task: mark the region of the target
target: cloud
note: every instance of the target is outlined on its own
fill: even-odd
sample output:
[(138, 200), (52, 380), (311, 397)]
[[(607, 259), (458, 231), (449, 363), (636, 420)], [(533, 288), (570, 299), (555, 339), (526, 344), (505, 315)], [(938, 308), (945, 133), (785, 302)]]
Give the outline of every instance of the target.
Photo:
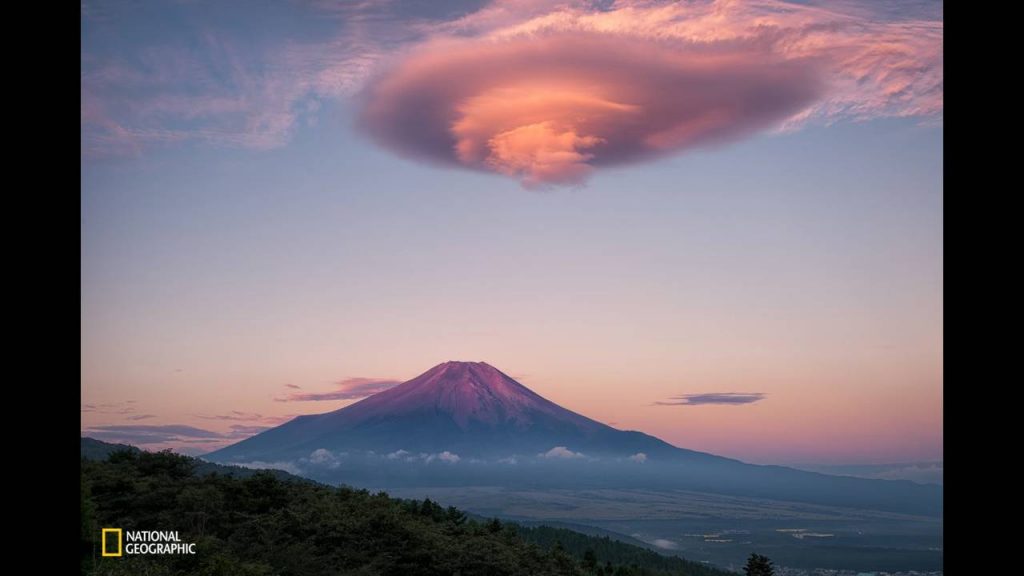
[[(254, 434), (267, 429), (270, 426), (281, 424), (295, 417), (295, 414), (279, 415), (265, 415), (258, 413), (254, 413), (234, 410), (227, 413), (211, 415), (194, 415), (198, 418), (208, 420), (242, 422), (254, 423), (248, 426), (240, 425), (232, 425), (231, 428), (234, 432), (236, 437), (240, 434)], [(257, 423), (261, 425), (254, 425)]]
[(92, 429), (110, 432), (153, 433), (166, 433), (184, 437), (201, 438), (214, 438), (222, 436), (219, 433), (186, 425), (175, 425), (104, 425), (91, 427)]
[(864, 476), (873, 478), (893, 480), (908, 480), (921, 483), (943, 484), (943, 477), (944, 471), (942, 462), (934, 462), (930, 463), (922, 463), (903, 465), (892, 465), (888, 468), (880, 466), (878, 470), (872, 474), (864, 474)]
[(429, 456), (426, 460), (428, 463), (436, 459), (448, 463), (455, 463), (459, 462), (461, 458), (456, 454), (452, 453), (448, 451), (444, 451), (438, 454)]
[(301, 386), (289, 383), (287, 383), (283, 385), (286, 386), (284, 387), (291, 389), (301, 389)]
[(943, 462), (923, 462), (880, 464), (828, 465), (798, 464), (792, 465), (797, 468), (834, 475), (863, 477), (864, 478), (895, 480), (908, 480), (921, 483), (943, 484)]
[(322, 447), (313, 451), (305, 461), (313, 465), (324, 467), (331, 469), (337, 469), (340, 465), (340, 459), (348, 453), (335, 453)]
[(186, 442), (190, 440), (208, 441), (213, 440), (221, 440), (225, 438), (223, 434), (186, 425), (99, 425), (86, 428), (83, 433), (101, 440), (114, 441), (140, 445), (153, 444), (163, 444), (171, 442)]
[(424, 453), (414, 454), (403, 449), (399, 449), (384, 456), (388, 460), (401, 460), (407, 462), (419, 462), (430, 463), (436, 460), (447, 463), (452, 464), (459, 462), (462, 458), (458, 455), (449, 451), (444, 451), (440, 453)]
[(230, 426), (231, 431), (227, 436), (231, 438), (245, 438), (265, 431), (271, 428), (270, 426), (250, 425), (243, 425), (238, 424)]
[(557, 446), (546, 452), (538, 454), (539, 457), (550, 459), (574, 459), (585, 458), (584, 454), (578, 452), (574, 452), (563, 446)]
[(580, 31), (532, 37), (518, 37), (480, 45), (464, 40), (430, 44), (369, 87), (361, 119), (363, 127), (382, 144), (410, 156), (461, 167), (495, 172), (519, 178), (528, 188), (546, 184), (580, 184), (598, 167), (618, 165), (743, 136), (772, 126), (803, 109), (819, 96), (822, 86), (814, 66), (806, 62), (789, 62), (749, 48), (720, 48), (696, 51), (684, 50), (656, 40)]
[(747, 393), (720, 392), (714, 393), (686, 394), (670, 398), (668, 401), (658, 401), (653, 405), (671, 406), (675, 405), (688, 406), (716, 404), (719, 405), (734, 405), (749, 404), (757, 402), (765, 398), (766, 393)]
[[(352, 93), (394, 39), (408, 33), (399, 29), (397, 20), (366, 3), (346, 9), (347, 17), (333, 21), (335, 32), (326, 37), (306, 31), (299, 37), (265, 24), (266, 13), (259, 10), (237, 14), (231, 26), (216, 26), (204, 13), (205, 7), (192, 3), (163, 3), (159, 11), (141, 11), (130, 5), (108, 5), (106, 23), (95, 22), (83, 44), (81, 82), (82, 153), (88, 157), (136, 156), (151, 148), (192, 143), (260, 151), (282, 147), (290, 141), (300, 125), (316, 123), (321, 102), (337, 100)], [(157, 25), (161, 22), (178, 21), (173, 35), (155, 33), (133, 41), (123, 28)], [(186, 26), (189, 21), (204, 22), (202, 26)], [(264, 34), (244, 34), (257, 29)]]
[(796, 126), (813, 119), (938, 115), (942, 108), (942, 21), (890, 14), (884, 19), (857, 4), (838, 10), (771, 0), (733, 1), (662, 2), (622, 1), (605, 10), (578, 4), (549, 6), (519, 2), (500, 2), (436, 29), (428, 39), (409, 49), (369, 83), (362, 95), (361, 126), (381, 144), (401, 154), (441, 164), (518, 177), (526, 187), (582, 183), (596, 168), (626, 164), (737, 139), (768, 129)]
[(322, 463), (334, 459), (333, 454), (329, 450), (322, 448), (313, 451), (310, 455), (309, 460), (314, 463)]
[(226, 414), (210, 415), (198, 415), (198, 418), (214, 420), (237, 421), (260, 421), (264, 419), (263, 415), (256, 413), (251, 413), (234, 410)]
[(152, 415), (137, 415), (137, 401), (133, 400), (128, 400), (116, 402), (99, 404), (89, 403), (82, 403), (79, 411), (101, 414), (120, 415), (125, 417), (130, 420), (138, 420), (154, 416)]
[(631, 461), (639, 463), (645, 463), (647, 460), (647, 454), (640, 452), (633, 455), (631, 455), (628, 459)]
[(662, 549), (671, 550), (675, 550), (679, 548), (679, 544), (671, 540), (663, 539), (656, 539), (651, 542), (654, 546)]
[(510, 457), (502, 458), (496, 461), (501, 464), (518, 465), (518, 459), (513, 456)]
[(326, 392), (297, 392), (274, 398), (280, 402), (303, 401), (322, 401), (360, 399), (378, 393), (396, 386), (402, 382), (393, 380), (366, 378), (351, 378), (337, 382), (337, 390)]
[(391, 453), (390, 453), (385, 456), (388, 459), (399, 459), (403, 458), (408, 457), (411, 453), (405, 450), (400, 449)]
[[(237, 421), (242, 422), (231, 424), (226, 431), (216, 431), (184, 424), (150, 425), (128, 424), (91, 424), (82, 428), (82, 435), (96, 438), (101, 440), (162, 448), (168, 448), (190, 454), (201, 454), (233, 442), (253, 436), (269, 429), (275, 425), (290, 419), (295, 415), (275, 416), (265, 416), (259, 414), (234, 411), (222, 415), (196, 416), (201, 419), (220, 421)], [(157, 417), (151, 414), (122, 415), (129, 421), (144, 420)], [(120, 414), (120, 408), (115, 413)]]
[(285, 471), (295, 475), (300, 475), (301, 471), (297, 465), (293, 462), (285, 461), (276, 461), (272, 462), (258, 461), (250, 461), (252, 462), (236, 463), (232, 463), (235, 465), (247, 468), (256, 469), (272, 469)]

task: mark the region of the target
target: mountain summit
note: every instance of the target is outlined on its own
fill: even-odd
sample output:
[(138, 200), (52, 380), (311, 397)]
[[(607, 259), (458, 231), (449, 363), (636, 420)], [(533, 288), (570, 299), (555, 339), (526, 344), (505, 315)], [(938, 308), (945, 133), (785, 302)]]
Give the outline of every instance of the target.
[(680, 450), (646, 434), (621, 431), (566, 409), (544, 398), (487, 363), (450, 361), (438, 365), (409, 381), (329, 413), (297, 417), (287, 423), (208, 455), (219, 460), (279, 460), (321, 448), (334, 451), (369, 450), (386, 453), (400, 450), (432, 453), (450, 451), (465, 456), (495, 456), (510, 457), (520, 453), (533, 454), (561, 446), (577, 451), (629, 455), (640, 451), (659, 452)]
[(536, 424), (552, 419), (570, 423), (583, 429), (594, 429), (603, 425), (566, 409), (542, 397), (492, 366), (484, 362), (468, 362), (450, 361), (438, 365), (409, 381), (334, 412), (338, 418), (352, 424), (369, 420), (415, 415), (440, 415), (448, 418), (460, 428), (466, 430), (481, 428), (496, 429), (504, 427), (525, 430)]

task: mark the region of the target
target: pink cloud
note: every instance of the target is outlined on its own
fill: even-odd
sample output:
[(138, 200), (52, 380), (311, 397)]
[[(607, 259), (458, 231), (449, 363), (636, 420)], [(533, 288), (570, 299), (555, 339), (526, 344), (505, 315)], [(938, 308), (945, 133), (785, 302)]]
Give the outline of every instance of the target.
[(294, 392), (274, 399), (280, 402), (303, 401), (324, 401), (357, 399), (366, 397), (391, 388), (401, 383), (393, 380), (366, 378), (350, 378), (338, 382), (335, 390), (324, 392)]
[(368, 88), (362, 126), (385, 145), (411, 156), (519, 177), (529, 186), (545, 183), (570, 184), (582, 182), (594, 167), (619, 164), (740, 137), (773, 125), (805, 108), (821, 94), (822, 87), (814, 62), (787, 60), (745, 46), (695, 50), (651, 40), (582, 32), (561, 32), (540, 38), (520, 37), (494, 42), (454, 41), (438, 42), (422, 48)]
[(884, 116), (934, 116), (942, 112), (942, 22), (932, 19), (884, 19), (862, 7), (842, 4), (842, 11), (770, 0), (682, 2), (617, 2), (607, 11), (582, 3), (556, 6), (520, 1), (494, 3), (459, 20), (434, 26), (427, 40), (414, 46), (370, 82), (363, 93), (361, 126), (381, 144), (407, 156), (454, 166), (515, 176), (528, 187), (545, 184), (579, 184), (598, 167), (628, 163), (737, 139), (763, 130), (793, 128), (811, 120), (862, 119)]
[(266, 417), (258, 413), (253, 413), (235, 410), (226, 413), (213, 415), (198, 415), (197, 417), (202, 419), (211, 420), (237, 421), (254, 422), (264, 421)]

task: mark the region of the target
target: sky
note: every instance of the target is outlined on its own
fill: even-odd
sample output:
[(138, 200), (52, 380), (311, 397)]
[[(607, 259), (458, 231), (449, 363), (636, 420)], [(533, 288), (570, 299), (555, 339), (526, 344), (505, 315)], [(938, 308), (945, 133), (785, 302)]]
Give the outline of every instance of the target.
[(756, 462), (825, 465), (940, 462), (942, 449), (942, 4), (927, 2), (749, 2), (323, 1), (82, 3), (81, 414), (83, 435), (194, 454), (223, 446), (299, 415), (332, 411), (451, 360), (487, 361), (553, 402), (621, 429), (641, 430), (683, 447)]

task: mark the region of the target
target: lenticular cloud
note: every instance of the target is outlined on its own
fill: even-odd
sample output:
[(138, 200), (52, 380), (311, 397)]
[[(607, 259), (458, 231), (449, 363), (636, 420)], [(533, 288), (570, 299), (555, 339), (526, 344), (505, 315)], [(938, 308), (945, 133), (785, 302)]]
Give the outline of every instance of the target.
[(865, 16), (832, 13), (816, 8), (770, 1), (754, 2), (618, 3), (605, 12), (578, 8), (518, 14), (519, 3), (500, 3), (457, 21), (410, 49), (364, 88), (360, 120), (362, 127), (384, 146), (411, 157), (464, 168), (494, 172), (518, 178), (527, 186), (580, 184), (600, 167), (625, 164), (731, 140), (813, 118), (896, 116), (931, 114), (941, 111), (941, 23), (924, 21), (873, 23)]
[(666, 43), (577, 32), (538, 38), (525, 37), (479, 44), (465, 41), (436, 43), (408, 59), (369, 86), (363, 116), (364, 126), (386, 146), (416, 157), (519, 177), (525, 185), (581, 183), (598, 166), (619, 164), (749, 134), (779, 122), (809, 105), (823, 89), (812, 61), (788, 61), (747, 49), (683, 50)]

